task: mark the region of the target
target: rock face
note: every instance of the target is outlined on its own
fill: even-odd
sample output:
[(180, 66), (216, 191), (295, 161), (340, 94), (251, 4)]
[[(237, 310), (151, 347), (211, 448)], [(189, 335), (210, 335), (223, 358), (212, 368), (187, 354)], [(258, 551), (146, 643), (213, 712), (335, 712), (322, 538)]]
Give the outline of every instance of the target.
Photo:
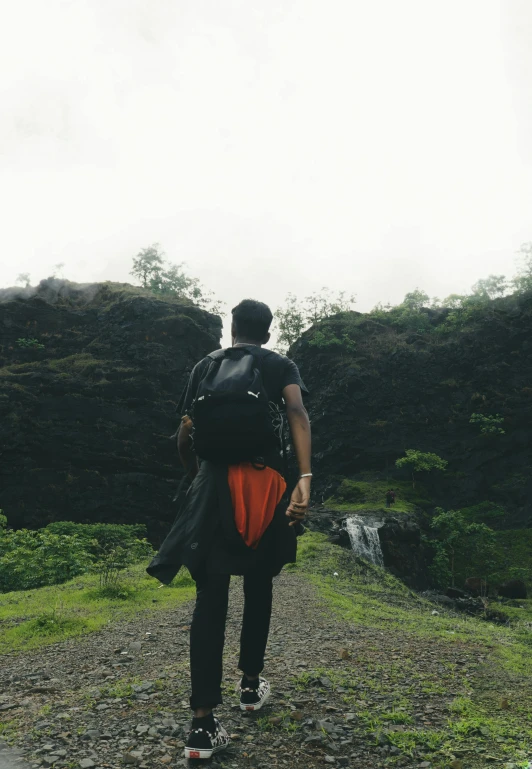
[(414, 516), (393, 517), (391, 516), (384, 521), (384, 525), (379, 530), (379, 537), (383, 554), (384, 564), (394, 575), (400, 578), (408, 585), (413, 588), (420, 589), (426, 587), (428, 579), (428, 567), (430, 560), (430, 554), (422, 540), (420, 527)]
[[(392, 573), (414, 589), (425, 589), (429, 581), (428, 572), (428, 565), (430, 561), (430, 554), (421, 537), (421, 528), (415, 516), (409, 515), (396, 516), (380, 511), (378, 517), (382, 519), (378, 529), (378, 535), (382, 552), (383, 565)], [(308, 521), (309, 528), (328, 534), (331, 542), (347, 549), (351, 549), (351, 542), (346, 526), (346, 519), (351, 517), (349, 511), (339, 511), (320, 506), (311, 510)], [(375, 510), (357, 510), (352, 515), (362, 519), (367, 518), (369, 523), (375, 518)]]
[[(449, 310), (422, 310), (423, 330), (404, 330), (379, 317), (346, 312), (309, 329), (291, 351), (312, 394), (308, 404), (313, 427), (315, 492), (326, 497), (335, 492), (334, 478), (351, 477), (363, 472), (386, 473), (406, 480), (407, 474), (396, 474), (395, 462), (408, 448), (435, 453), (449, 461), (447, 472), (423, 475), (423, 483), (445, 509), (460, 509), (488, 500), (505, 508), (501, 529), (532, 525), (532, 329), (532, 293), (490, 301), (462, 327), (449, 331)], [(479, 424), (469, 423), (473, 413), (503, 416), (502, 433), (482, 433)]]
[(168, 439), (176, 429), (176, 403), (193, 365), (206, 353), (220, 346), (221, 319), (191, 305), (159, 297), (124, 284), (108, 283), (82, 286), (64, 281), (47, 280), (32, 293), (0, 291), (0, 469), (1, 505), (11, 526), (41, 526), (52, 520), (135, 522), (146, 522), (155, 538), (159, 522), (170, 522), (175, 514), (172, 499), (181, 476), (174, 443)]

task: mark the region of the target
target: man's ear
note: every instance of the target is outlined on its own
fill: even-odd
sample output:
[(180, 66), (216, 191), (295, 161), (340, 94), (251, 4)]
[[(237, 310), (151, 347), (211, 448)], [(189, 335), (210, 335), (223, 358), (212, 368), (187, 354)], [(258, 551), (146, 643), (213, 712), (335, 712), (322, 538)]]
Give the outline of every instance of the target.
[(233, 344), (236, 337), (236, 329), (234, 321), (232, 321), (231, 326), (231, 337), (233, 342)]
[(271, 335), (268, 331), (265, 336), (262, 342), (262, 344), (267, 344), (269, 341), (271, 337)]

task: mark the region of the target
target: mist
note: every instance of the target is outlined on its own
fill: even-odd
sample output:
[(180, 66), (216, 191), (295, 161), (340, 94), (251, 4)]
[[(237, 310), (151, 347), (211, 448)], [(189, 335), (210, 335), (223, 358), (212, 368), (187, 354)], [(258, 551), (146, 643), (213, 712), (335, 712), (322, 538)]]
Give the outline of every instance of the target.
[(131, 258), (143, 247), (160, 241), (170, 261), (180, 262), (231, 307), (244, 296), (255, 296), (277, 307), (289, 291), (305, 296), (324, 286), (357, 294), (357, 310), (366, 311), (379, 302), (398, 302), (417, 285), (433, 297), (465, 292), (479, 277), (515, 272), (515, 254), (521, 243), (531, 239), (532, 165), (532, 7), (522, 0), (425, 3), (420, 0), (361, 2), (310, 0), (245, 0), (147, 3), (130, 0), (78, 2), (24, 0), (5, 9), (0, 30), (0, 83), (2, 94), (0, 201), (3, 215), (0, 285), (13, 285), (19, 272), (30, 272), (34, 285), (62, 261), (66, 278), (86, 284), (104, 280), (130, 281)]

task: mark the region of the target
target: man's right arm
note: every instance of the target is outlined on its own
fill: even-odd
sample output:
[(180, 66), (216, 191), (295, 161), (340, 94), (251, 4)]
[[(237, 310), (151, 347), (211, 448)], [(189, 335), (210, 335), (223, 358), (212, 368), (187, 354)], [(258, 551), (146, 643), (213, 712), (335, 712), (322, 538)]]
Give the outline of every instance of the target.
[(198, 464), (196, 456), (191, 445), (191, 435), (193, 424), (189, 416), (185, 415), (182, 419), (177, 436), (177, 446), (180, 460), (191, 480), (197, 475), (198, 469)]
[(292, 525), (304, 519), (310, 501), (311, 479), (310, 475), (311, 471), (311, 433), (309, 417), (304, 405), (300, 385), (290, 384), (283, 389), (283, 396), (286, 406), (287, 415), (299, 468), (300, 476), (304, 475), (308, 477), (300, 478), (292, 494), (287, 514), (292, 520)]
[(188, 413), (197, 391), (200, 375), (201, 361), (193, 369), (186, 387), (181, 397), (177, 407), (178, 413), (183, 415), (176, 435), (178, 452), (181, 462), (190, 478), (193, 479), (196, 475), (198, 471), (198, 462), (195, 454), (192, 448), (192, 442), (191, 435), (193, 427), (193, 423)]

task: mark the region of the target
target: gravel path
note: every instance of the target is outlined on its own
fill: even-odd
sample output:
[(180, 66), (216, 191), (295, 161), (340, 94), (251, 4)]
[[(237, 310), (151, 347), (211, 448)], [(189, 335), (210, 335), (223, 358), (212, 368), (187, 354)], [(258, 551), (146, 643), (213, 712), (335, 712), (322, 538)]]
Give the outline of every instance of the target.
[[(337, 619), (322, 605), (312, 585), (289, 571), (275, 581), (274, 609), (266, 672), (274, 693), (268, 706), (258, 714), (240, 714), (233, 689), (239, 677), (236, 667), (242, 603), (240, 579), (234, 578), (229, 609), (225, 663), (225, 704), (217, 712), (233, 738), (231, 749), (211, 762), (230, 769), (283, 767), (310, 769), (328, 764), (369, 769), (393, 765), (408, 767), (430, 766), (419, 758), (408, 757), (382, 740), (368, 738), (356, 714), (366, 708), (370, 700), (391, 707), (404, 687), (405, 669), (420, 728), (436, 728), (444, 722), (448, 700), (461, 692), (461, 680), (478, 661), (470, 648), (417, 641), (414, 649), (411, 637), (354, 627)], [(0, 749), (0, 768), (53, 767), (68, 769), (116, 769), (129, 765), (147, 769), (188, 765), (182, 757), (183, 739), (189, 722), (188, 695), (188, 632), (193, 606), (186, 602), (174, 610), (147, 614), (77, 640), (71, 640), (19, 656), (5, 655), (0, 676), (0, 718), (13, 715), (17, 719), (15, 745), (29, 762), (21, 765), (20, 755)], [(445, 695), (425, 691), (428, 678), (445, 686)]]

